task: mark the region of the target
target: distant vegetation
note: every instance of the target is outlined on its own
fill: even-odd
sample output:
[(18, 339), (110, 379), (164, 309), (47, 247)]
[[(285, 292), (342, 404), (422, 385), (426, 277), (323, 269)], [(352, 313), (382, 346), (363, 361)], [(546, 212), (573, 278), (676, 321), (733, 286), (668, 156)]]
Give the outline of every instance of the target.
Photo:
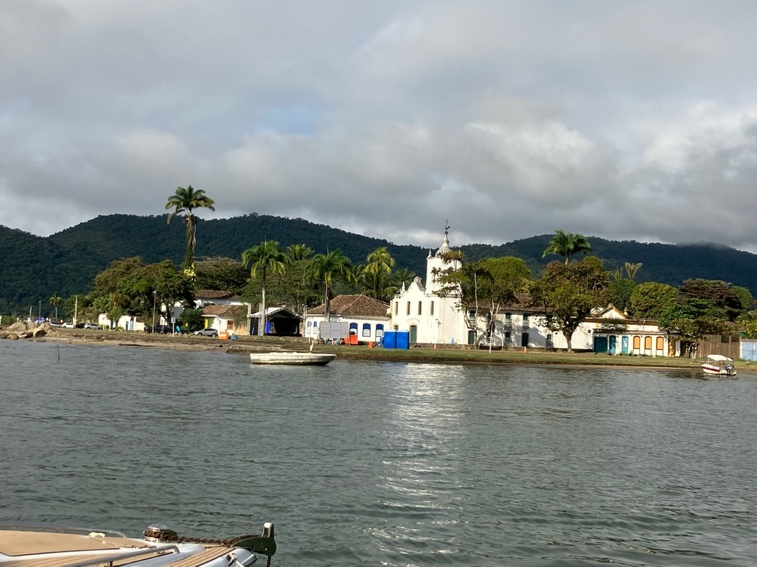
[[(0, 314), (28, 315), (42, 309), (43, 315), (52, 316), (56, 309), (69, 317), (70, 298), (76, 295), (84, 296), (93, 291), (95, 277), (116, 260), (138, 257), (146, 266), (169, 260), (178, 267), (186, 261), (186, 229), (179, 223), (167, 223), (167, 216), (107, 215), (101, 216), (46, 238), (0, 226)], [(277, 241), (282, 249), (305, 245), (315, 256), (339, 250), (355, 265), (364, 265), (363, 283), (373, 281), (373, 296), (382, 296), (390, 290), (390, 282), (383, 283), (367, 257), (383, 247), (395, 262), (391, 273), (406, 280), (412, 274), (425, 274), (425, 261), (429, 249), (408, 245), (396, 245), (387, 240), (366, 237), (303, 220), (254, 214), (222, 220), (198, 220), (195, 260), (204, 260), (205, 272), (197, 274), (197, 289), (214, 281), (243, 288), (251, 272), (224, 259), (240, 261), (243, 251), (267, 241)], [(715, 245), (679, 245), (647, 244), (630, 241), (617, 242), (590, 237), (592, 255), (601, 259), (610, 275), (632, 267), (634, 283), (653, 282), (677, 287), (692, 279), (717, 280), (745, 288), (757, 296), (757, 255)], [(543, 257), (555, 235), (541, 235), (497, 246), (478, 244), (459, 246), (467, 262), (511, 256), (521, 259), (536, 277), (554, 257)], [(628, 278), (615, 278), (616, 297), (629, 296), (633, 287)], [(317, 290), (296, 288), (288, 292), (294, 297), (324, 297)], [(289, 267), (292, 275), (303, 269), (304, 265)], [(56, 305), (49, 303), (53, 297), (65, 298)], [(574, 258), (581, 259), (585, 253), (577, 253)]]

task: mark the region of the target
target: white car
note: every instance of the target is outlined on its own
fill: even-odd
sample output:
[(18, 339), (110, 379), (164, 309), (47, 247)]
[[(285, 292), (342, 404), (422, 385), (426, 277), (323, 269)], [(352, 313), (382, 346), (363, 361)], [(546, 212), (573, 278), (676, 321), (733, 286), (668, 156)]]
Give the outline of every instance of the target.
[(100, 328), (100, 326), (93, 323), (85, 323), (83, 327), (85, 329), (92, 329), (99, 330)]
[(68, 322), (64, 322), (61, 326), (63, 328), (69, 329), (73, 329), (74, 327), (73, 323)]

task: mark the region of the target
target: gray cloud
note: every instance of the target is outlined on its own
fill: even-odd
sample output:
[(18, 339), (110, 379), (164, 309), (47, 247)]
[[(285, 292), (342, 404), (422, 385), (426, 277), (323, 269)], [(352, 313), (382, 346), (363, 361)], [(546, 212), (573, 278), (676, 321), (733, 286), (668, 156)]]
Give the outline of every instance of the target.
[(755, 4), (678, 1), (629, 3), (497, 1), (373, 2), (324, 1), (252, 2), (147, 1), (10, 0), (0, 4), (0, 143), (0, 224), (45, 235), (105, 213), (159, 214), (172, 190), (189, 183), (205, 189), (217, 202), (216, 218), (254, 212), (300, 217), (400, 243), (436, 246), (445, 218), (450, 220), (456, 242), (503, 242), (561, 229), (610, 238), (672, 242), (709, 240), (757, 251), (757, 234), (750, 207), (757, 170), (757, 106), (751, 66), (757, 54), (751, 25), (757, 13)]

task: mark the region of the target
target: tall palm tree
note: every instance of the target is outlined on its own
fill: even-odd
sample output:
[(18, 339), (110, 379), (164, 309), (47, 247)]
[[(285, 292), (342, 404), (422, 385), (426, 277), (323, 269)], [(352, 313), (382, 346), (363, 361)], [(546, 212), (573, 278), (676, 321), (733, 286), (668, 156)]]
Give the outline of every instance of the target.
[(335, 278), (341, 277), (349, 281), (354, 281), (354, 276), (351, 267), (351, 262), (339, 249), (325, 254), (317, 254), (313, 259), (307, 271), (307, 276), (313, 281), (324, 285), (325, 320), (330, 322), (330, 289), (332, 288)]
[(256, 277), (260, 272), (261, 278), (261, 303), (262, 323), (258, 329), (258, 335), (263, 336), (267, 322), (266, 303), (266, 288), (268, 275), (283, 275), (289, 262), (289, 257), (280, 250), (278, 241), (265, 241), (242, 252), (242, 261), (243, 265), (251, 268), (251, 277)]
[(385, 301), (396, 292), (396, 287), (392, 285), (392, 269), (395, 264), (395, 260), (388, 251), (386, 247), (379, 247), (367, 256), (367, 265), (361, 275), (361, 280), (363, 284), (364, 293), (370, 297)]
[(182, 187), (178, 187), (173, 195), (168, 198), (165, 209), (175, 209), (168, 216), (167, 221), (169, 224), (174, 216), (183, 215), (183, 219), (186, 225), (186, 252), (184, 266), (185, 269), (191, 269), (193, 265), (193, 258), (196, 245), (196, 229), (198, 220), (193, 211), (198, 208), (207, 208), (215, 212), (214, 204), (214, 200), (205, 195), (205, 191), (200, 189), (194, 189), (190, 184), (186, 188)]
[(57, 292), (55, 292), (54, 295), (49, 298), (49, 304), (55, 308), (55, 319), (57, 322), (58, 318), (58, 307), (61, 303), (63, 301), (61, 297), (59, 296)]
[(548, 246), (545, 250), (542, 257), (552, 254), (557, 254), (565, 257), (565, 264), (568, 264), (571, 256), (580, 253), (587, 253), (591, 252), (591, 247), (586, 237), (580, 234), (574, 234), (561, 230), (557, 230), (554, 235), (550, 240)]

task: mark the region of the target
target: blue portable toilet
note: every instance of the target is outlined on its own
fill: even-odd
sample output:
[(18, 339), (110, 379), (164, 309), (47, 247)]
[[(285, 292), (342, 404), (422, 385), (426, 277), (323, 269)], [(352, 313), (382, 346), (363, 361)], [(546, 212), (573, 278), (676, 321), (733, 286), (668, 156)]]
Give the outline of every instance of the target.
[(410, 335), (409, 331), (397, 331), (396, 348), (401, 349), (409, 349), (410, 341)]
[(397, 348), (396, 342), (397, 340), (397, 332), (392, 330), (390, 331), (385, 331), (383, 339), (383, 347), (389, 349)]

